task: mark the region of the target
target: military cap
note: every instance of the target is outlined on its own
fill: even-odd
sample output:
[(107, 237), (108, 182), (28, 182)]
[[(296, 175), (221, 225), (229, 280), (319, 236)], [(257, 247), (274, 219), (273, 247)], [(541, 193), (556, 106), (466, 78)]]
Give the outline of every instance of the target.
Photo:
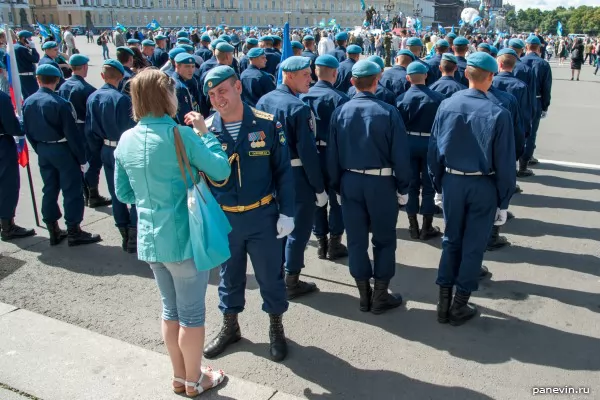
[(89, 60), (90, 59), (86, 56), (81, 54), (73, 54), (69, 59), (69, 64), (72, 66), (80, 66), (88, 64)]
[(509, 47), (520, 49), (524, 48), (525, 46), (522, 40), (517, 38), (512, 38), (514, 39), (510, 39), (508, 43), (509, 45)]
[(246, 41), (247, 44), (254, 45), (254, 46), (258, 45), (258, 39), (254, 38), (247, 38)]
[(453, 45), (458, 46), (465, 46), (469, 44), (469, 40), (462, 36), (459, 36), (455, 38), (453, 42)]
[(467, 59), (467, 65), (481, 69), (489, 72), (496, 73), (498, 72), (498, 66), (495, 58), (488, 54), (484, 52), (477, 52), (470, 55)]
[(261, 56), (265, 54), (264, 49), (257, 47), (250, 49), (247, 54), (248, 58), (256, 58)]
[(373, 55), (367, 58), (368, 61), (376, 62), (375, 63), (380, 66), (381, 70), (384, 70), (385, 68), (385, 64), (382, 58), (376, 55)]
[(62, 77), (61, 71), (57, 68), (54, 66), (50, 64), (43, 64), (39, 66), (38, 66), (36, 70), (36, 75), (46, 76), (61, 77)]
[(212, 68), (207, 74), (204, 81), (203, 90), (204, 94), (207, 95), (209, 90), (217, 86), (226, 80), (235, 75), (234, 69), (229, 66), (222, 65)]
[(490, 52), (492, 56), (496, 56), (498, 52), (498, 49), (494, 46), (490, 46)]
[(226, 34), (223, 34), (219, 36), (219, 39), (226, 41), (227, 43), (231, 43), (232, 40), (230, 36)]
[(526, 43), (530, 45), (541, 45), (541, 42), (539, 38), (535, 35), (531, 35), (526, 39)]
[(25, 37), (23, 38), (28, 38), (32, 37), (32, 33), (26, 30), (20, 30), (17, 35), (19, 39)]
[(442, 60), (448, 61), (453, 63), (457, 65), (458, 61), (455, 55), (450, 53), (444, 53), (442, 56)]
[(0, 60), (0, 69), (6, 69), (6, 67), (2, 60)]
[(400, 55), (406, 56), (410, 56), (414, 61), (416, 57), (414, 55), (410, 50), (406, 49), (401, 49), (397, 54), (397, 56), (402, 56)]
[(457, 36), (455, 33), (450, 33), (446, 35), (446, 38), (450, 39), (454, 39), (458, 37)]
[(155, 41), (162, 40), (168, 39), (167, 38), (167, 37), (161, 34), (159, 34), (154, 37)]
[(153, 41), (148, 39), (141, 41), (142, 46), (155, 47), (156, 45), (157, 44)]
[(187, 52), (194, 52), (194, 47), (188, 44), (178, 44), (177, 47), (182, 48)]
[(303, 49), (304, 47), (301, 42), (295, 41), (291, 41), (291, 47), (294, 48), (299, 49)]
[(335, 35), (335, 40), (338, 41), (347, 41), (348, 39), (348, 34), (345, 32), (340, 32)]
[(303, 41), (314, 41), (315, 39), (314, 37), (310, 35), (306, 35), (305, 37), (304, 35)]
[(211, 42), (210, 46), (213, 50), (216, 49), (217, 45), (221, 43), (227, 43), (221, 39), (216, 39)]
[(436, 47), (448, 47), (450, 46), (448, 41), (444, 39), (439, 39), (435, 44)]
[(195, 58), (191, 55), (187, 53), (181, 53), (177, 55), (176, 55), (174, 59), (175, 63), (178, 64), (195, 64)]
[(315, 61), (315, 65), (320, 66), (336, 69), (339, 67), (339, 62), (334, 56), (327, 54), (319, 56), (318, 56)]
[(217, 44), (216, 49), (220, 52), (232, 52), (234, 51), (234, 47), (228, 43), (226, 42), (222, 42)]
[(117, 52), (122, 51), (123, 51), (130, 54), (132, 56), (136, 55), (135, 54), (134, 52), (131, 48), (124, 46), (119, 46), (121, 47), (117, 47), (116, 50)]
[(310, 62), (309, 58), (304, 57), (300, 56), (292, 56), (281, 62), (280, 67), (282, 71), (289, 72), (293, 72), (297, 71), (302, 70), (310, 66)]
[(407, 43), (406, 41), (407, 46), (423, 46), (423, 44), (420, 38), (416, 37), (410, 37), (409, 39), (408, 37)]
[(363, 50), (362, 49), (360, 46), (354, 44), (347, 47), (346, 52), (349, 54), (361, 54)]
[(186, 50), (180, 47), (176, 47), (169, 51), (168, 55), (171, 60), (174, 60), (175, 58), (178, 54), (186, 53)]
[(183, 37), (177, 39), (177, 44), (188, 44), (190, 45), (194, 43), (188, 38), (184, 37)]
[(504, 48), (499, 51), (498, 51), (497, 55), (498, 57), (504, 55), (510, 55), (515, 57), (518, 58), (518, 56), (516, 52), (511, 48)]
[(211, 41), (211, 39), (209, 35), (208, 34), (204, 34), (201, 36), (201, 40), (202, 42), (206, 42), (210, 43)]
[(274, 40), (273, 37), (266, 35), (264, 36), (263, 36), (258, 40), (264, 42), (270, 41), (271, 42), (275, 41)]
[(58, 47), (57, 43), (54, 41), (49, 41), (42, 44), (42, 50), (50, 49)]
[(419, 74), (426, 74), (428, 73), (428, 69), (425, 65), (418, 61), (412, 61), (407, 67), (407, 73), (408, 75)]
[(281, 37), (280, 37), (277, 35), (273, 35), (271, 36), (274, 42), (280, 42), (282, 41)]
[(127, 40), (127, 44), (138, 44), (141, 42), (137, 39), (132, 39), (134, 38)]
[(181, 30), (177, 32), (177, 38), (183, 38), (181, 37), (187, 38), (189, 37), (189, 33), (187, 31)]
[(362, 60), (355, 63), (352, 68), (352, 76), (358, 78), (371, 76), (379, 74), (381, 71), (379, 65), (371, 61), (366, 60)]
[(123, 66), (118, 60), (112, 59), (108, 59), (104, 61), (103, 65), (106, 65), (112, 67), (116, 69), (123, 75), (125, 74), (125, 71)]
[(488, 51), (489, 52), (491, 52), (491, 49), (489, 44), (485, 43), (481, 42), (483, 43), (478, 44), (477, 49), (484, 49)]

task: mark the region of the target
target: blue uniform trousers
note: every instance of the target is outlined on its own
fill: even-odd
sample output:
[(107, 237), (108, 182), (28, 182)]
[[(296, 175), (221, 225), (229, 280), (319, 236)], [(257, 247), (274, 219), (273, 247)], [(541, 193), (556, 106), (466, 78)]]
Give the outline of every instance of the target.
[[(529, 161), (533, 156), (536, 145), (537, 132), (540, 124), (541, 118), (541, 112), (538, 112), (534, 115), (532, 123), (532, 128), (529, 136), (526, 138), (525, 147), (522, 157), (523, 160)], [(541, 111), (541, 102), (538, 102), (538, 106)]]
[(279, 215), (277, 205), (272, 204), (241, 213), (226, 213), (232, 228), (229, 238), (231, 258), (221, 265), (220, 275), (221, 279), (218, 290), (220, 301), (219, 308), (223, 314), (243, 312), (245, 305), (245, 295), (247, 263), (247, 257), (250, 256), (263, 301), (262, 310), (270, 314), (281, 314), (288, 310), (288, 304), (282, 268), (281, 239), (276, 239), (277, 233), (276, 226)]
[(99, 187), (99, 181), (100, 171), (102, 167), (102, 162), (100, 152), (93, 152), (90, 148), (89, 143), (85, 136), (84, 127), (84, 123), (78, 123), (77, 126), (81, 134), (84, 139), (84, 147), (85, 151), (86, 159), (89, 164), (89, 170), (84, 174), (85, 182), (88, 187)]
[(20, 77), (21, 89), (23, 100), (27, 99), (31, 95), (35, 93), (39, 87), (35, 75), (25, 75)]
[(18, 157), (16, 144), (13, 136), (4, 134), (0, 136), (0, 219), (10, 219), (14, 218), (18, 201), (20, 185)]
[(73, 155), (67, 143), (46, 143), (40, 142), (37, 146), (38, 162), (43, 183), (43, 193), (41, 210), (44, 223), (54, 223), (62, 217), (58, 204), (59, 194), (62, 190), (65, 220), (67, 227), (76, 226), (82, 222), (84, 211), (84, 200), (81, 182), (82, 178), (81, 167)]
[(445, 174), (442, 179), (443, 202), (445, 229), (442, 245), (442, 251), (436, 284), (443, 287), (450, 287), (454, 285), (462, 292), (469, 293), (478, 290), (478, 280), (484, 254), (493, 224), (497, 208), (496, 189), (493, 177), (483, 176), (466, 176)]
[[(342, 177), (341, 184), (342, 210), (346, 226), (350, 274), (357, 280), (368, 280), (373, 277), (377, 280), (390, 281), (395, 274), (396, 226), (399, 208), (397, 200), (395, 180), (393, 176), (387, 177), (365, 175), (346, 171)], [(369, 228), (371, 227), (374, 262), (372, 267), (368, 252)]]
[(109, 191), (111, 195), (113, 216), (115, 220), (115, 225), (120, 228), (124, 228), (128, 227), (137, 228), (137, 211), (135, 205), (131, 205), (128, 209), (128, 205), (120, 202), (115, 194), (114, 177), (115, 166), (114, 152), (115, 148), (106, 145), (102, 147), (101, 155)]
[(319, 152), (320, 164), (324, 179), (326, 190), (329, 196), (329, 217), (327, 207), (317, 207), (315, 213), (313, 231), (316, 237), (323, 237), (329, 234), (336, 236), (342, 235), (344, 231), (344, 225), (341, 208), (337, 201), (336, 192), (329, 187), (329, 181), (326, 157), (326, 147), (322, 146), (317, 146)]
[[(409, 215), (419, 213), (423, 215), (435, 215), (435, 202), (434, 204), (435, 191), (428, 172), (427, 157), (429, 141), (429, 137), (425, 137), (409, 135), (408, 139), (410, 151), (410, 158), (412, 174), (409, 187), (409, 198), (406, 207), (406, 211)], [(419, 194), (422, 188), (421, 205), (419, 208)]]

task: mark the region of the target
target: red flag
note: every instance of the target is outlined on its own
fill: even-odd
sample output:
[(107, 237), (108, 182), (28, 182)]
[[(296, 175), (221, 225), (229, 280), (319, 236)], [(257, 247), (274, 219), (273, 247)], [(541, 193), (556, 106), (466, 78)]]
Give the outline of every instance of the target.
[(24, 144), (22, 149), (21, 150), (18, 154), (18, 162), (20, 166), (24, 168), (25, 167), (29, 164), (29, 154), (27, 142), (23, 139), (24, 140)]

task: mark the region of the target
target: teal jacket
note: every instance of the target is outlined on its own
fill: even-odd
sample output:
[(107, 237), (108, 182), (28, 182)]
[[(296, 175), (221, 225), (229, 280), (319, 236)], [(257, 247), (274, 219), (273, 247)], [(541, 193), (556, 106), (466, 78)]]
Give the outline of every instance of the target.
[[(138, 214), (138, 259), (149, 262), (176, 262), (185, 260), (193, 257), (190, 236), (187, 202), (187, 190), (192, 184), (186, 170), (187, 183), (183, 182), (177, 161), (173, 133), (173, 129), (176, 125), (173, 119), (166, 115), (162, 117), (143, 117), (135, 127), (124, 132), (115, 151), (115, 189), (117, 197), (123, 203), (136, 205)], [(179, 125), (179, 131), (183, 141), (190, 164), (196, 176), (200, 170), (216, 181), (225, 180), (230, 174), (230, 166), (228, 159), (219, 142), (211, 132), (199, 137), (191, 128)]]

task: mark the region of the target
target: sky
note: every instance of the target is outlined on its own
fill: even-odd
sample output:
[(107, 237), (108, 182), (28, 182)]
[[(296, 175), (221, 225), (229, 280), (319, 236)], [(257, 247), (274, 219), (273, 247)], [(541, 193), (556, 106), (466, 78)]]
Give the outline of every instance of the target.
[(542, 10), (549, 10), (554, 9), (559, 6), (562, 6), (566, 8), (573, 6), (573, 7), (577, 7), (582, 5), (593, 6), (600, 6), (600, 0), (509, 0), (504, 2), (507, 3), (514, 4), (517, 10), (525, 8), (538, 8)]

